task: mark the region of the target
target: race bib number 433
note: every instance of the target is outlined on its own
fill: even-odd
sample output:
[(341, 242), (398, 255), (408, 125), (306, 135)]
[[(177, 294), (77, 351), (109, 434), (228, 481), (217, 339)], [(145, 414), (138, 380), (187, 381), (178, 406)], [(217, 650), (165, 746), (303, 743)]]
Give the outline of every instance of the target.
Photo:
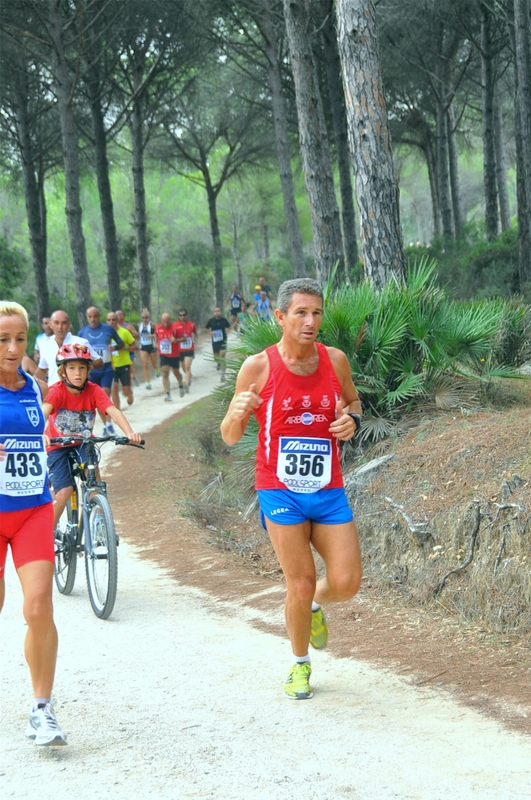
[(303, 437), (298, 438), (280, 437), (277, 467), (277, 477), (291, 491), (298, 493), (313, 493), (327, 486), (331, 480), (332, 442), (326, 439)]
[(39, 495), (43, 493), (47, 476), (46, 468), (47, 464), (46, 453), (42, 435), (0, 435), (0, 444), (4, 445), (0, 462), (0, 494), (18, 497), (33, 495)]

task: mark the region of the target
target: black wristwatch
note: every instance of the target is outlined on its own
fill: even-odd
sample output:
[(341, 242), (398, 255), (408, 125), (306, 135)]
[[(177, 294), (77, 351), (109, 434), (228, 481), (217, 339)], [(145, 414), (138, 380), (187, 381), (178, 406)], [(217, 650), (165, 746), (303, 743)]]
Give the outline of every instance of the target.
[(361, 418), (359, 414), (353, 413), (347, 413), (347, 415), (353, 419), (356, 425), (356, 428), (355, 433), (359, 431), (361, 427)]

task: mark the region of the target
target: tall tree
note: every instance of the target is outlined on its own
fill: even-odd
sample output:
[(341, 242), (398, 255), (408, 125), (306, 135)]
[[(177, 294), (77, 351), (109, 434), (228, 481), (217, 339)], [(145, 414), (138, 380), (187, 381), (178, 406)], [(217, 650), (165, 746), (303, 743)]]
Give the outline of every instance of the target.
[(90, 110), (91, 128), (88, 138), (92, 140), (94, 155), (94, 163), (99, 195), (106, 256), (108, 296), (110, 308), (117, 309), (122, 307), (122, 297), (120, 279), (118, 240), (112, 195), (107, 150), (108, 135), (105, 122), (104, 98), (108, 104), (112, 102), (111, 88), (114, 84), (114, 75), (117, 61), (121, 55), (119, 43), (121, 36), (119, 21), (122, 16), (122, 10), (106, 0), (85, 0), (86, 8), (81, 20), (84, 30), (84, 45), (82, 79)]
[(521, 287), (531, 279), (531, 101), (531, 26), (529, 18), (530, 8), (529, 0), (508, 0), (508, 24), (515, 60), (515, 126), (517, 177), (518, 231), (519, 255), (519, 278)]
[(270, 0), (263, 0), (261, 11), (255, 18), (263, 37), (270, 91), (277, 153), (287, 232), (294, 277), (302, 277), (306, 275), (306, 268), (297, 210), (289, 144), (289, 133), (282, 82), (281, 66), (277, 52), (277, 42), (280, 38), (276, 32), (279, 22), (273, 18)]
[(481, 24), (481, 56), (482, 98), (484, 186), (485, 192), (485, 224), (487, 240), (494, 241), (498, 234), (498, 204), (496, 164), (495, 127), (495, 117), (494, 96), (495, 84), (493, 42), (493, 15), (489, 4), (483, 0), (479, 1), (479, 12)]
[(65, 44), (65, 26), (69, 27), (69, 20), (63, 18), (63, 14), (68, 15), (71, 10), (65, 0), (49, 0), (49, 33), (51, 48), (51, 63), (53, 71), (53, 84), (56, 97), (61, 129), (62, 148), (65, 180), (66, 212), (75, 277), (76, 291), (76, 308), (79, 320), (84, 321), (86, 308), (91, 305), (91, 291), (82, 221), (82, 210), (80, 198), (80, 175), (78, 134), (73, 107), (73, 99), (76, 86), (68, 65)]
[(332, 164), (311, 35), (313, 19), (309, 0), (284, 0), (284, 14), (289, 44), (291, 66), (294, 80), (299, 128), (300, 145), (306, 188), (309, 200), (317, 278), (322, 283), (326, 283), (335, 264), (343, 265), (343, 254), (339, 211), (334, 188)]
[(179, 102), (166, 109), (164, 128), (171, 145), (165, 139), (159, 140), (154, 151), (162, 160), (170, 163), (189, 180), (202, 186), (206, 192), (214, 257), (215, 302), (222, 307), (225, 297), (223, 278), (223, 256), (217, 203), (220, 192), (228, 180), (251, 167), (260, 167), (271, 155), (270, 137), (266, 134), (270, 122), (265, 119), (261, 105), (254, 102), (254, 85), (246, 86), (243, 77), (229, 66), (217, 62), (208, 71), (205, 67), (180, 95)]
[(349, 152), (347, 119), (341, 73), (341, 66), (338, 49), (335, 17), (332, 0), (321, 0), (321, 10), (324, 16), (321, 28), (321, 35), (323, 47), (323, 56), (333, 129), (341, 198), (341, 221), (343, 245), (347, 269), (347, 274), (353, 269), (358, 259), (357, 233), (350, 157)]
[(393, 274), (404, 278), (406, 269), (400, 221), (398, 181), (394, 170), (379, 51), (378, 31), (373, 0), (337, 0), (338, 38), (346, 102), (350, 146), (356, 182), (356, 189), (361, 220), (362, 246), (366, 273), (375, 287), (383, 287)]

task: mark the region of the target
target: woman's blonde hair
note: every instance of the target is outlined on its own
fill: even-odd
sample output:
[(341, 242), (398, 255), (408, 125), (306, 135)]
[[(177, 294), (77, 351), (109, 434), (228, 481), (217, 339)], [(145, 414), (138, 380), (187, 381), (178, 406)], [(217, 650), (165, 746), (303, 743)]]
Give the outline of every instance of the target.
[(23, 319), (27, 331), (29, 327), (29, 321), (26, 309), (18, 303), (14, 301), (0, 301), (0, 317), (5, 316), (10, 316), (17, 315)]

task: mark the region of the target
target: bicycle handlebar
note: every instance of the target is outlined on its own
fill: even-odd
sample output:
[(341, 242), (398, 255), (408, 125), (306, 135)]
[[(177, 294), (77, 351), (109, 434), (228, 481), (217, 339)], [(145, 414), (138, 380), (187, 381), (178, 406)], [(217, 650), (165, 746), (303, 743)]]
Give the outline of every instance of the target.
[(145, 449), (145, 440), (141, 440), (140, 444), (133, 443), (125, 436), (108, 435), (100, 437), (94, 436), (88, 436), (81, 435), (73, 435), (56, 437), (50, 438), (50, 444), (63, 446), (81, 444), (90, 441), (95, 444), (104, 443), (111, 441), (115, 443), (115, 445), (124, 445), (136, 447), (141, 449)]

